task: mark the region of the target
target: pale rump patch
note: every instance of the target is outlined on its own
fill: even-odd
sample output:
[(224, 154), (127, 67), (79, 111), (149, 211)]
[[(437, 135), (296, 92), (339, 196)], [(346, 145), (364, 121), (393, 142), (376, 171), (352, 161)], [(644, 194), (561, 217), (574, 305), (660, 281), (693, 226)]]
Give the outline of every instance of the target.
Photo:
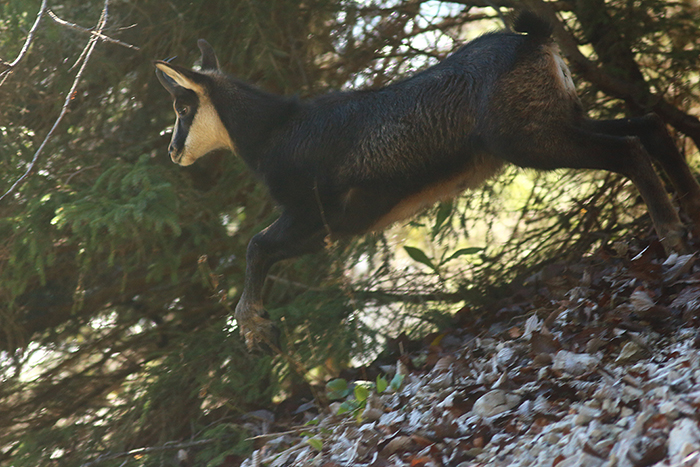
[(552, 58), (552, 63), (554, 74), (556, 77), (561, 90), (568, 94), (576, 96), (576, 89), (572, 77), (571, 72), (559, 53), (558, 47), (554, 44), (548, 46), (548, 48)]
[(406, 198), (400, 202), (388, 213), (380, 218), (368, 231), (380, 231), (387, 227), (395, 222), (408, 218), (439, 201), (451, 199), (467, 189), (472, 189), (477, 187), (500, 170), (505, 163), (500, 160), (490, 157), (451, 178), (426, 187), (421, 191)]
[(217, 149), (229, 149), (235, 152), (235, 148), (233, 143), (215, 108), (209, 99), (205, 94), (198, 94), (199, 100), (198, 108), (191, 125), (179, 160), (173, 161), (183, 166), (191, 165), (196, 160), (208, 153)]

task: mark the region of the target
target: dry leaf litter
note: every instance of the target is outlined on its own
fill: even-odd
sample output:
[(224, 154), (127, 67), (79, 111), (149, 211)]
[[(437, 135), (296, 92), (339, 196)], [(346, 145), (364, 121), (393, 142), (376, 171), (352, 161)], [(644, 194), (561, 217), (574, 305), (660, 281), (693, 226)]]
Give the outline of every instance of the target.
[(655, 466), (700, 467), (700, 335), (700, 264), (693, 255), (664, 257), (653, 245), (640, 252), (625, 251), (625, 255), (602, 251), (574, 266), (555, 264), (525, 281), (526, 285), (491, 307), (480, 310), (464, 309), (456, 315), (454, 328), (429, 337), (430, 343), (419, 350), (399, 356), (392, 364), (380, 366), (377, 372), (390, 379), (397, 373), (404, 375), (400, 387), (379, 392), (370, 389), (365, 406), (354, 413), (337, 414), (342, 399), (323, 409), (313, 402), (302, 405), (294, 416), (268, 424), (272, 432), (256, 437), (256, 452), (241, 465), (248, 467), (319, 466), (456, 466), (540, 466), (544, 467)]

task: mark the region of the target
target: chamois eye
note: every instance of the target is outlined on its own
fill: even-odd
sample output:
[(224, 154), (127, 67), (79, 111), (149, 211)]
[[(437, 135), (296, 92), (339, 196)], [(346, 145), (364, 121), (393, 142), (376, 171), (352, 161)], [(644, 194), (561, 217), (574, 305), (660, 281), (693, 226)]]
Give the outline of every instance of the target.
[(176, 107), (176, 111), (178, 115), (182, 117), (186, 116), (189, 112), (190, 111), (190, 107), (186, 105), (179, 105)]

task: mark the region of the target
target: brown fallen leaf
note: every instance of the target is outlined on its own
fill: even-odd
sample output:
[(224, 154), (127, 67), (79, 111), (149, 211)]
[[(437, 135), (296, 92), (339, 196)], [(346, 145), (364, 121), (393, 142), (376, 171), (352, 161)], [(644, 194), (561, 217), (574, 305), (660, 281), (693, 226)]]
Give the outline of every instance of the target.
[(380, 454), (385, 457), (388, 457), (400, 451), (404, 451), (415, 450), (417, 446), (411, 436), (405, 436), (401, 435), (395, 437), (388, 442), (381, 451)]

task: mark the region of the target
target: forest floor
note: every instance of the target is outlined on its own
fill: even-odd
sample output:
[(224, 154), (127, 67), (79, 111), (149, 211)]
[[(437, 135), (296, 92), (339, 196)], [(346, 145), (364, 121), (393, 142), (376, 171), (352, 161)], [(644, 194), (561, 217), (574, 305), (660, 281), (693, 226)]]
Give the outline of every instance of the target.
[(489, 306), (478, 309), (465, 308), (455, 316), (454, 327), (419, 342), (398, 339), (404, 353), (387, 365), (372, 365), (354, 372), (356, 376), (330, 384), (337, 399), (325, 411), (312, 402), (298, 405), (286, 413), (260, 417), (266, 421), (257, 425), (254, 454), (243, 462), (243, 466), (411, 466), (547, 466), (700, 466), (700, 264), (695, 255), (666, 257), (657, 241), (644, 248), (619, 243), (572, 264), (553, 263)]

